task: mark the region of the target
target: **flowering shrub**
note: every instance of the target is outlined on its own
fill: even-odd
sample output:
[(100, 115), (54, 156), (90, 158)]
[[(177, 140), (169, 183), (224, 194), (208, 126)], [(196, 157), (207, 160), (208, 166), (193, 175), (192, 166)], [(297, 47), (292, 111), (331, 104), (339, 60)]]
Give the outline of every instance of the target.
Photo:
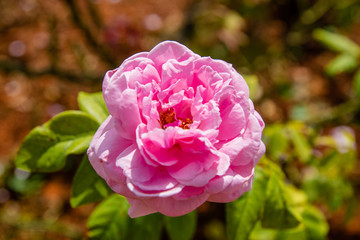
[(199, 56), (184, 46), (176, 42), (166, 41), (156, 46), (151, 51), (137, 54), (125, 60), (119, 68), (106, 73), (103, 84), (103, 95), (110, 115), (100, 127), (92, 140), (88, 152), (89, 160), (96, 171), (114, 191), (126, 197), (130, 204), (129, 215), (135, 217), (157, 212), (170, 216), (179, 216), (190, 212), (206, 201), (221, 202), (230, 202), (238, 198), (246, 191), (251, 189), (255, 166), (265, 151), (265, 147), (261, 140), (264, 123), (249, 98), (249, 89), (243, 78), (227, 62)]
[[(163, 227), (171, 240), (189, 240), (194, 238), (197, 222), (196, 208), (206, 201), (215, 202), (226, 202), (226, 238), (235, 240), (258, 239), (265, 231), (267, 239), (290, 239), (294, 237), (302, 239), (324, 239), (329, 229), (323, 214), (309, 203), (304, 191), (284, 182), (287, 177), (275, 161), (284, 158), (283, 152), (288, 148), (294, 148), (294, 157), (305, 163), (310, 162), (313, 156), (302, 127), (295, 124), (268, 127), (264, 138), (268, 147), (268, 156), (275, 162), (263, 157), (266, 148), (261, 140), (264, 124), (249, 98), (249, 89), (243, 78), (227, 62), (199, 56), (179, 43), (167, 41), (158, 45), (149, 52), (139, 53), (125, 60), (119, 68), (106, 73), (103, 85), (103, 93), (79, 93), (78, 100), (80, 111), (65, 111), (32, 130), (24, 140), (15, 159), (16, 167), (33, 172), (54, 172), (75, 164), (68, 162), (68, 155), (84, 155), (73, 179), (70, 203), (72, 207), (103, 200), (91, 214), (87, 222), (89, 239), (111, 240), (116, 239), (161, 239)], [(342, 200), (349, 196), (345, 190)], [(333, 155), (337, 159), (345, 156)], [(305, 187), (308, 192), (313, 189)]]

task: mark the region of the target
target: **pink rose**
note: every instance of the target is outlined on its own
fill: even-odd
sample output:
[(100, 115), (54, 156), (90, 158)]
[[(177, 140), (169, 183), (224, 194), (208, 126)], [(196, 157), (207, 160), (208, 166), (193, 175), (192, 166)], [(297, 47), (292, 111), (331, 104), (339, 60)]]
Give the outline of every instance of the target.
[(103, 95), (110, 114), (95, 134), (88, 150), (89, 160), (96, 171), (114, 191), (126, 197), (131, 206), (129, 210), (130, 217), (137, 217), (157, 212), (170, 216), (178, 216), (186, 214), (197, 208), (206, 201), (217, 202), (232, 202), (251, 189), (255, 166), (265, 151), (265, 146), (261, 140), (264, 123), (261, 117), (254, 109), (253, 103), (249, 98), (248, 86), (240, 74), (235, 71), (231, 64), (208, 57), (201, 57), (177, 42), (165, 41), (156, 46), (149, 52), (138, 53), (125, 60), (120, 67), (106, 73), (103, 84)]

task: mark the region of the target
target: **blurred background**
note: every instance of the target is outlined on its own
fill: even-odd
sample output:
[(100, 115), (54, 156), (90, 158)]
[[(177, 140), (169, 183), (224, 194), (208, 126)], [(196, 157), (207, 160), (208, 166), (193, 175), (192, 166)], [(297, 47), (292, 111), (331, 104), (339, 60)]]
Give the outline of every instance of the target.
[[(263, 138), (267, 146), (267, 157), (281, 166), (289, 182), (306, 193), (306, 198), (324, 213), (330, 226), (328, 239), (360, 239), (360, 167), (358, 153), (360, 143), (360, 1), (349, 0), (146, 0), (0, 0), (0, 235), (0, 239), (86, 239), (86, 220), (95, 205), (90, 204), (72, 210), (69, 204), (72, 177), (79, 162), (76, 155), (64, 170), (53, 174), (29, 173), (15, 168), (13, 160), (22, 140), (31, 129), (64, 110), (77, 109), (77, 95), (79, 91), (94, 92), (101, 90), (102, 79), (106, 71), (118, 67), (125, 58), (139, 51), (147, 51), (161, 41), (170, 39), (181, 42), (200, 55), (222, 59), (231, 63), (245, 78), (251, 89), (251, 97), (266, 123), (266, 128)], [(223, 207), (218, 204), (205, 204), (199, 210), (199, 220), (196, 239), (226, 239)]]

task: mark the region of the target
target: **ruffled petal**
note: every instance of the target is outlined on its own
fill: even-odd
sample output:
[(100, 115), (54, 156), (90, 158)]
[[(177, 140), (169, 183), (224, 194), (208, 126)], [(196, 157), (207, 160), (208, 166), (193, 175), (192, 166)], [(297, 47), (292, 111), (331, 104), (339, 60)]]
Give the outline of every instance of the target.
[(146, 199), (146, 204), (151, 208), (155, 209), (159, 212), (165, 215), (173, 217), (180, 216), (188, 213), (194, 210), (204, 203), (207, 199), (208, 198), (208, 194), (201, 194), (200, 196), (187, 198), (183, 200), (178, 200), (171, 197), (167, 198), (154, 198)]
[(197, 54), (195, 54), (189, 49), (183, 45), (176, 43), (178, 42), (170, 41), (165, 41), (157, 45), (149, 52), (148, 57), (149, 58), (154, 61), (154, 62), (159, 69), (165, 62), (166, 62), (171, 59), (174, 59), (178, 61), (178, 62), (185, 61), (191, 57), (195, 59), (200, 58)]
[(100, 176), (106, 180), (110, 178), (105, 169), (108, 165), (115, 161), (118, 155), (122, 153), (125, 149), (129, 147), (133, 142), (127, 139), (123, 138), (119, 132), (115, 130), (115, 124), (116, 120), (110, 115), (101, 125), (95, 134), (90, 144), (89, 148), (87, 152), (90, 162), (95, 170)]
[(129, 201), (130, 207), (128, 213), (131, 218), (135, 218), (158, 212), (158, 211), (152, 208), (151, 208), (144, 203), (144, 201), (132, 198), (127, 198), (128, 203)]
[(112, 97), (111, 102), (108, 98), (107, 106), (112, 116), (118, 119), (119, 123), (117, 127), (122, 131), (125, 137), (131, 139), (135, 139), (135, 133), (137, 126), (141, 123), (141, 119), (137, 99), (137, 95), (135, 91), (131, 89), (127, 89), (121, 93)]
[(155, 173), (156, 169), (156, 168), (147, 164), (146, 163), (140, 153), (135, 144), (133, 144), (126, 149), (120, 154), (116, 160), (116, 167), (119, 167), (123, 169), (124, 173), (125, 176), (130, 179), (136, 179), (136, 181), (142, 182), (147, 181), (153, 177)]
[[(252, 181), (254, 176), (254, 165), (251, 161), (248, 165), (236, 167), (232, 167), (228, 172), (225, 177), (223, 182), (219, 180), (216, 180), (215, 185), (209, 185), (213, 188), (210, 188), (213, 192), (219, 191), (213, 194), (209, 197), (208, 201), (215, 202), (230, 202), (235, 200), (241, 196), (245, 192), (250, 190), (252, 185)], [(221, 191), (218, 190), (222, 188), (220, 187), (227, 185), (227, 187)], [(231, 178), (231, 183), (227, 182), (225, 180), (229, 181)]]

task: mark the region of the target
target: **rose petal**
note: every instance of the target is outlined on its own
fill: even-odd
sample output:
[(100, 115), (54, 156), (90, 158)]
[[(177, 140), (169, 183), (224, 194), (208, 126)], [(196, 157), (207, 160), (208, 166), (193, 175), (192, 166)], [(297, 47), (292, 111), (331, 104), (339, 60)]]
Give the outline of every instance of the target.
[(191, 111), (192, 109), (193, 120), (199, 123), (197, 127), (198, 129), (205, 130), (217, 129), (220, 125), (222, 120), (220, 115), (220, 111), (217, 105), (214, 101), (210, 101), (204, 104), (199, 104), (197, 101), (196, 105), (193, 105)]
[(131, 139), (135, 139), (135, 132), (137, 127), (141, 122), (141, 120), (138, 105), (136, 91), (131, 89), (127, 89), (110, 101), (108, 98), (107, 106), (111, 115), (119, 120), (118, 126), (127, 138)]
[(90, 144), (89, 148), (87, 152), (90, 162), (95, 170), (100, 176), (106, 180), (110, 178), (109, 177), (104, 170), (104, 166), (105, 167), (116, 159), (118, 155), (122, 153), (122, 151), (129, 147), (133, 142), (122, 137), (119, 132), (115, 130), (115, 124), (116, 120), (110, 115), (101, 125), (95, 134)]
[(147, 181), (152, 178), (155, 173), (156, 169), (156, 168), (147, 164), (146, 163), (140, 153), (135, 144), (133, 144), (126, 149), (117, 157), (116, 162), (116, 167), (119, 167), (123, 169), (124, 173), (125, 176), (130, 179), (136, 179), (136, 181), (138, 181), (142, 182)]
[(229, 185), (232, 181), (233, 177), (229, 175), (224, 175), (226, 176), (218, 176), (210, 180), (206, 187), (206, 191), (213, 194), (216, 193), (218, 193), (224, 191)]
[(127, 181), (127, 186), (131, 192), (132, 192), (138, 197), (160, 197), (162, 198), (172, 196), (180, 192), (182, 188), (181, 184), (166, 190), (152, 191), (146, 191), (142, 189), (141, 189), (136, 185), (134, 185), (128, 178)]
[(183, 186), (179, 184), (176, 180), (169, 175), (166, 168), (164, 167), (157, 167), (155, 172), (152, 178), (147, 181), (143, 182), (137, 181), (137, 179), (133, 179), (133, 181), (136, 186), (139, 190), (139, 191), (150, 192), (150, 191), (155, 192), (166, 191), (177, 188), (176, 193), (178, 193), (183, 187)]
[(146, 200), (146, 204), (151, 208), (155, 209), (161, 213), (168, 216), (174, 217), (183, 215), (188, 213), (194, 210), (201, 205), (207, 200), (208, 196), (208, 194), (202, 194), (202, 195), (195, 197), (189, 198), (182, 200), (178, 200), (171, 197), (167, 198), (151, 198)]
[(183, 80), (181, 85), (178, 84), (174, 91), (175, 92), (186, 89), (191, 85), (191, 81), (193, 78), (193, 57), (190, 58), (184, 61), (180, 62), (174, 59), (170, 59), (163, 64), (162, 66), (161, 79), (162, 81), (160, 85), (162, 90), (163, 89), (167, 89), (168, 88), (176, 82), (180, 80)]
[(181, 61), (185, 61), (191, 57), (195, 59), (200, 57), (196, 54), (195, 54), (189, 49), (183, 45), (178, 44), (177, 42), (171, 41), (164, 41), (156, 46), (149, 52), (148, 57), (149, 58), (153, 60), (158, 67), (159, 67), (166, 62), (171, 59), (175, 59), (179, 62)]
[[(230, 202), (235, 200), (241, 196), (245, 192), (251, 189), (254, 172), (253, 163), (249, 163), (249, 165), (243, 166), (239, 168), (234, 168), (228, 171), (227, 177), (229, 182), (229, 175), (232, 179), (231, 183), (226, 182), (227, 187), (223, 190), (217, 193), (213, 194), (209, 197), (208, 201), (215, 202)], [(218, 186), (213, 186), (209, 185), (213, 188), (209, 189), (216, 192)], [(219, 184), (222, 182), (218, 183)]]
[(130, 207), (128, 213), (131, 218), (135, 218), (143, 216), (157, 212), (158, 211), (152, 208), (151, 208), (145, 204), (144, 203), (143, 201), (132, 198), (127, 198), (128, 203), (129, 201)]

